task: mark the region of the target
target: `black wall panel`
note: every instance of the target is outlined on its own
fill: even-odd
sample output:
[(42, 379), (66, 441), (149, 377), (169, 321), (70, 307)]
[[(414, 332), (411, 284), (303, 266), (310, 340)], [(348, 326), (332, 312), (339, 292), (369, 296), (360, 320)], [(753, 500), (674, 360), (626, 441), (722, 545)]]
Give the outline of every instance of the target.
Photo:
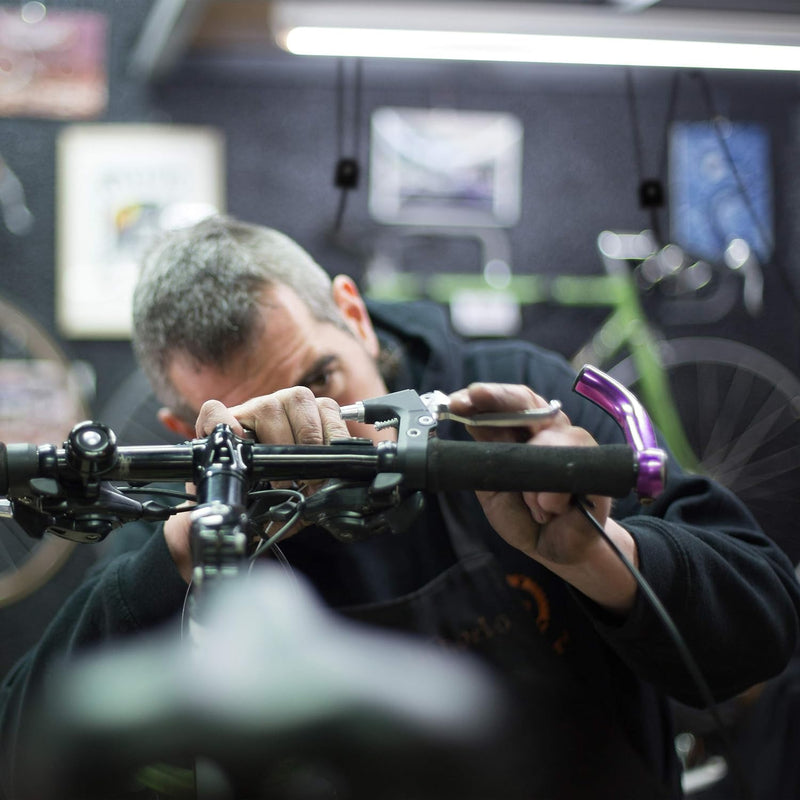
[[(151, 3), (147, 0), (64, 0), (49, 7), (107, 9), (111, 19), (110, 102), (102, 121), (174, 122), (217, 126), (226, 135), (227, 209), (238, 216), (282, 229), (308, 247), (328, 270), (362, 276), (364, 248), (377, 231), (367, 212), (366, 175), (349, 200), (338, 245), (331, 235), (339, 198), (331, 180), (337, 156), (337, 74), (335, 61), (252, 56), (189, 56), (165, 80), (146, 86), (128, 73), (128, 56)], [(364, 64), (359, 157), (366, 172), (369, 112), (380, 106), (436, 106), (513, 112), (521, 119), (525, 131), (522, 215), (509, 234), (515, 271), (590, 273), (602, 269), (595, 250), (595, 236), (605, 228), (636, 230), (649, 225), (648, 215), (639, 207), (633, 125), (623, 69), (372, 62)], [(796, 212), (800, 192), (797, 78), (790, 76), (729, 73), (707, 73), (718, 111), (734, 120), (757, 120), (769, 127), (773, 145), (777, 247), (773, 263), (766, 265), (766, 312), (755, 321), (736, 308), (725, 320), (702, 328), (702, 333), (719, 333), (750, 341), (800, 372), (798, 310), (794, 297), (800, 292), (800, 237)], [(63, 123), (49, 120), (0, 119), (0, 152), (21, 179), (37, 224), (27, 236), (14, 236), (0, 225), (0, 293), (24, 309), (54, 334), (55, 204), (55, 139)], [(634, 72), (639, 121), (639, 138), (645, 170), (655, 171), (662, 155), (671, 73), (657, 69)], [(96, 409), (101, 408), (133, 365), (129, 344), (116, 341), (61, 341), (69, 355), (92, 362), (98, 374)], [(575, 314), (544, 305), (525, 312), (525, 334), (568, 354), (600, 317), (595, 313)], [(675, 113), (679, 119), (708, 119), (708, 110), (696, 79), (684, 78)], [(471, 268), (469, 251), (454, 243), (435, 253), (436, 268)], [(345, 70), (348, 92), (352, 91), (352, 70)]]

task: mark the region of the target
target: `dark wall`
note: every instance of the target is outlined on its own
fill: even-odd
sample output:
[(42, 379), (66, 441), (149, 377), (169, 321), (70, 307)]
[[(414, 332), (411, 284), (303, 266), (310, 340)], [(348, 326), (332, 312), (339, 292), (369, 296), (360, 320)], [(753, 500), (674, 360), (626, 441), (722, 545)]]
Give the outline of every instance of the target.
[[(55, 322), (55, 268), (56, 248), (55, 231), (56, 209), (55, 146), (58, 133), (65, 123), (53, 120), (6, 118), (0, 120), (0, 154), (23, 183), (27, 203), (35, 218), (32, 230), (24, 236), (14, 236), (0, 223), (0, 294), (30, 316), (56, 337), (68, 356), (85, 360), (96, 368), (98, 385), (95, 407), (99, 408), (116, 385), (131, 369), (132, 361), (129, 344), (122, 342), (92, 342), (65, 341), (59, 337)], [(107, 112), (99, 121), (150, 121), (161, 113), (151, 104), (148, 87), (127, 77), (129, 55), (153, 0), (137, 0), (133, 2), (98, 0), (65, 0), (56, 4), (48, 4), (51, 9), (77, 8), (109, 12), (108, 76), (109, 82), (109, 98)], [(9, 8), (18, 9), (20, 4), (5, 3)]]
[[(337, 86), (335, 61), (279, 58), (191, 56), (164, 81), (146, 86), (127, 74), (128, 56), (151, 2), (72, 0), (59, 6), (106, 9), (111, 16), (110, 103), (102, 121), (168, 122), (213, 125), (224, 131), (227, 155), (227, 208), (233, 215), (274, 226), (299, 239), (332, 272), (345, 271), (360, 277), (363, 266), (361, 252), (377, 230), (367, 211), (366, 181), (350, 196), (342, 230), (347, 247), (334, 243), (331, 234), (339, 196), (331, 181), (337, 156), (336, 121)], [(516, 271), (588, 273), (602, 269), (594, 247), (597, 234), (606, 227), (633, 230), (649, 226), (649, 216), (639, 207), (633, 125), (623, 69), (368, 62), (363, 68), (360, 158), (366, 162), (369, 112), (380, 105), (435, 106), (512, 112), (521, 119), (525, 131), (522, 217), (509, 234)], [(728, 72), (707, 74), (718, 111), (734, 120), (758, 120), (767, 126), (772, 136), (776, 216), (776, 253), (766, 271), (766, 310), (757, 321), (736, 308), (725, 320), (703, 328), (752, 342), (800, 372), (798, 314), (792, 293), (800, 292), (797, 250), (800, 236), (794, 210), (800, 186), (797, 78)], [(54, 334), (54, 290), (55, 138), (63, 122), (4, 118), (0, 123), (0, 152), (22, 180), (37, 224), (30, 234), (16, 238), (0, 226), (0, 293), (27, 311)], [(634, 74), (639, 115), (639, 138), (645, 171), (655, 171), (663, 152), (671, 72), (643, 69)], [(568, 354), (598, 317), (539, 306), (525, 311), (525, 334)], [(127, 342), (63, 341), (69, 355), (91, 361), (98, 373), (97, 409), (101, 407), (133, 364)], [(709, 119), (708, 108), (696, 79), (684, 79), (675, 112), (678, 119)], [(464, 268), (462, 251), (456, 248), (434, 256)]]

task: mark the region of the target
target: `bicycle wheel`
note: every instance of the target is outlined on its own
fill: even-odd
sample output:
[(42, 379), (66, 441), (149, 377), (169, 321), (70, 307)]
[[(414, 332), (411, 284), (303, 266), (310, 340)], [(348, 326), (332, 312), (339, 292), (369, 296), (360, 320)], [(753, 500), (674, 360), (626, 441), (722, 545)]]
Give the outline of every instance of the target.
[[(88, 416), (83, 393), (67, 360), (49, 336), (27, 316), (10, 304), (0, 299), (0, 442), (63, 443), (72, 425)], [(41, 539), (32, 539), (12, 520), (3, 518), (0, 522), (0, 607), (11, 605), (35, 591), (54, 575), (67, 560), (74, 546), (72, 542), (47, 534)]]
[[(800, 533), (796, 532), (800, 509), (800, 379), (773, 358), (750, 346), (731, 340), (698, 337), (666, 340), (660, 344), (662, 362), (684, 430), (698, 460), (700, 470), (732, 490), (746, 503), (765, 531), (790, 557), (795, 564), (800, 563)], [(636, 393), (637, 374), (632, 358), (628, 357), (610, 370), (610, 374)]]

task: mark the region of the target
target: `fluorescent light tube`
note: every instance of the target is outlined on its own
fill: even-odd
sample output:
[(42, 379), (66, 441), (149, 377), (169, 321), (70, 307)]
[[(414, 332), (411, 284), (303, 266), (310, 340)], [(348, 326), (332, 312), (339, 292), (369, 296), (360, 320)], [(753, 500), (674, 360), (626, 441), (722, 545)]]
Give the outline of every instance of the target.
[(545, 5), (484, 4), (482, 10), (468, 2), (446, 6), (439, 4), (383, 4), (371, 15), (369, 6), (354, 3), (332, 4), (294, 2), (286, 5), (284, 13), (277, 13), (279, 44), (292, 53), (307, 55), (518, 62), (527, 63), (638, 66), (683, 68), (800, 71), (800, 15), (753, 14), (721, 12), (680, 12), (652, 9), (631, 14), (612, 9), (553, 9)]
[(373, 29), (342, 29), (303, 27), (291, 29), (285, 37), (285, 48), (295, 54), (308, 55), (518, 62), (525, 63), (573, 64), (800, 71), (800, 47), (780, 45), (577, 36)]

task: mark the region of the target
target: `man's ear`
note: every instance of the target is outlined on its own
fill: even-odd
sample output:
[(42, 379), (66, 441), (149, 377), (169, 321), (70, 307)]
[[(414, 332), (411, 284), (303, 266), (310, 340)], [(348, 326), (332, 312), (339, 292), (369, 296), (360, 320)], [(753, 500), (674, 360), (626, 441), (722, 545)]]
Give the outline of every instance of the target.
[(162, 425), (169, 431), (187, 439), (193, 439), (196, 434), (194, 427), (175, 414), (172, 410), (166, 407), (161, 407), (157, 413), (157, 416)]
[(379, 343), (363, 299), (353, 280), (345, 275), (338, 275), (333, 279), (332, 288), (332, 296), (346, 323), (355, 336), (363, 342), (369, 354), (373, 357), (377, 357), (379, 350)]

